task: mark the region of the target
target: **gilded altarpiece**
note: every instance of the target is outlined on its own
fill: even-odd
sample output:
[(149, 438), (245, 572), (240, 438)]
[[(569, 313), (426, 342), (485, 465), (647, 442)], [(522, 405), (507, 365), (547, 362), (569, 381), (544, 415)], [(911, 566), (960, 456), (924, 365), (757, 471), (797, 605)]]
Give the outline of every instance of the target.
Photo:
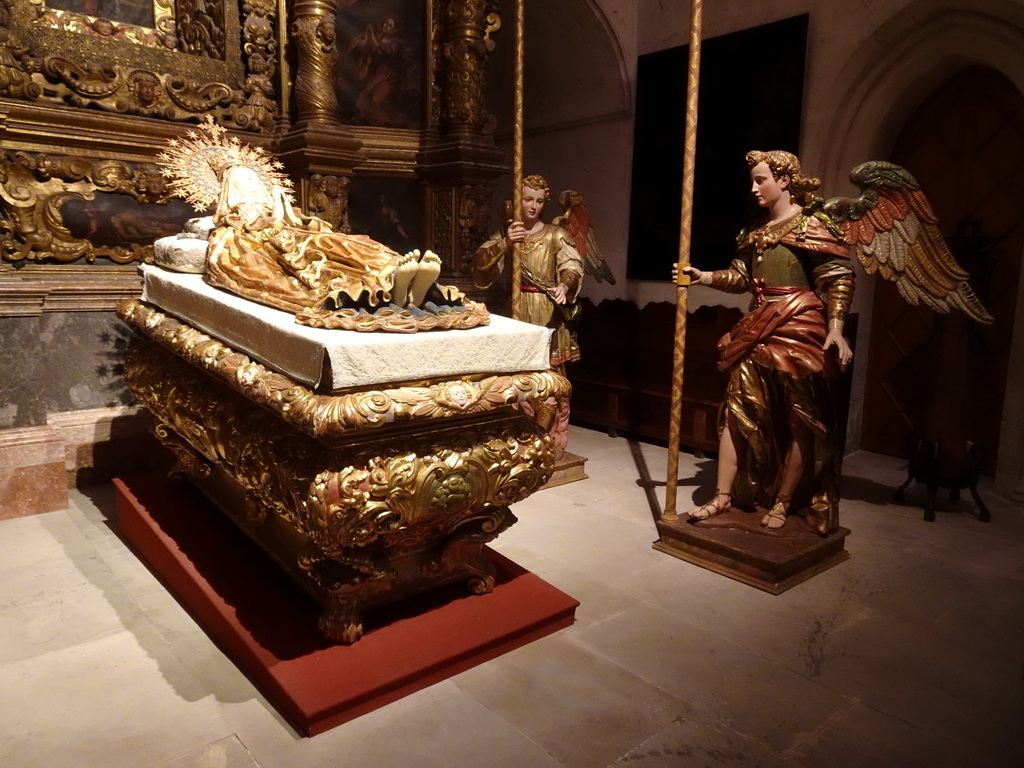
[[(156, 159), (163, 145), (208, 117), (281, 158), (294, 182), (299, 206), (344, 231), (390, 229), (401, 237), (380, 237), (394, 245), (431, 248), (443, 258), (443, 279), (474, 293), (463, 267), (487, 229), (494, 181), (507, 167), (492, 138), (494, 125), (483, 99), (487, 62), (501, 27), (496, 0), (294, 0), (131, 0), (0, 0), (0, 321), (71, 313), (61, 327), (76, 327), (75, 312), (108, 313), (141, 290), (136, 265), (153, 261), (153, 239), (179, 231), (193, 212), (170, 196)], [(82, 382), (83, 368), (63, 373), (57, 360), (51, 360), (62, 393), (84, 386), (99, 392), (102, 382)], [(50, 408), (74, 410), (78, 400), (65, 393)], [(46, 357), (48, 345), (33, 337), (21, 345)], [(90, 338), (85, 345), (106, 350), (103, 341)], [(11, 411), (18, 403), (0, 402), (0, 410)], [(46, 418), (34, 403), (33, 419)]]

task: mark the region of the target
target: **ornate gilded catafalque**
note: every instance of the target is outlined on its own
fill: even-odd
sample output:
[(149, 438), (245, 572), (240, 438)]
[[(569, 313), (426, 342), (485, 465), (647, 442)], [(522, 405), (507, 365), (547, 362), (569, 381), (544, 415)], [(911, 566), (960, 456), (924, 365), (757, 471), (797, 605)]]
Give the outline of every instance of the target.
[(568, 393), (568, 381), (549, 371), (448, 377), (413, 383), (377, 385), (327, 393), (318, 393), (140, 300), (123, 303), (118, 315), (148, 338), (128, 358), (125, 375), (132, 392), (156, 415), (158, 436), (178, 459), (172, 474), (193, 481), (325, 606), (319, 625), (327, 638), (348, 644), (362, 635), (361, 611), (446, 583), (465, 580), (473, 593), (487, 593), (494, 585), (494, 567), (482, 548), (517, 519), (508, 507), (539, 489), (551, 475), (554, 455), (550, 437), (517, 410), (514, 404)]

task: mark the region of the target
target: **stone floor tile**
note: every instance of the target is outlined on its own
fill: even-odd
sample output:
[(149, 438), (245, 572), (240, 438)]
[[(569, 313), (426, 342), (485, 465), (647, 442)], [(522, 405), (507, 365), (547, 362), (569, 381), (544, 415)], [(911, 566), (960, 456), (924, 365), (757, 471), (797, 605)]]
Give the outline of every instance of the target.
[(797, 764), (778, 755), (758, 744), (753, 743), (736, 733), (712, 726), (702, 721), (688, 718), (667, 729), (622, 757), (609, 767), (662, 768), (706, 768), (711, 765), (717, 768), (751, 768), (797, 768)]
[(231, 708), (227, 717), (235, 724), (239, 737), (261, 766), (297, 768), (335, 768), (351, 766), (362, 768), (508, 768), (515, 766), (534, 768), (564, 768), (546, 750), (449, 680), (418, 692), (309, 739), (303, 738), (278, 722), (273, 712), (255, 702)]
[(789, 748), (800, 733), (817, 728), (833, 713), (847, 705), (843, 697), (803, 675), (693, 624), (648, 606), (638, 606), (611, 619), (598, 627), (581, 629), (575, 636), (576, 642), (605, 657), (637, 676), (685, 702), (685, 715), (716, 724), (777, 752)]
[(151, 768), (260, 768), (252, 756), (236, 736), (233, 735), (192, 751), (187, 754)]
[(79, 768), (137, 768), (141, 765), (157, 765), (231, 734), (214, 700), (189, 698), (188, 671), (170, 654), (148, 639), (142, 643), (133, 632), (122, 632), (18, 662), (0, 664), (0, 690), (18, 693), (0, 697), (0, 765), (22, 768), (51, 768), (58, 765)]
[(683, 702), (564, 635), (555, 635), (519, 649), (488, 664), (468, 671), (454, 678), (454, 683), (471, 694), (491, 711), (496, 713), (567, 766), (582, 768), (606, 765), (656, 734), (684, 712), (686, 707)]

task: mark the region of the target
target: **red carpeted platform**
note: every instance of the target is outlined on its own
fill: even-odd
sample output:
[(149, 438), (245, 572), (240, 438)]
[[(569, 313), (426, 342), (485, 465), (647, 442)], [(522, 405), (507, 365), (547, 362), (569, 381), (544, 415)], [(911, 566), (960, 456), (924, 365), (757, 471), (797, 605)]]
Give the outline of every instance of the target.
[(365, 636), (352, 646), (330, 645), (316, 629), (320, 606), (218, 509), (192, 488), (171, 484), (159, 474), (115, 479), (121, 535), (280, 712), (301, 731), (312, 736), (572, 624), (578, 602), (497, 553), (490, 552), (499, 570), (494, 591), (486, 596), (469, 595), (463, 585), (452, 585), (364, 614)]

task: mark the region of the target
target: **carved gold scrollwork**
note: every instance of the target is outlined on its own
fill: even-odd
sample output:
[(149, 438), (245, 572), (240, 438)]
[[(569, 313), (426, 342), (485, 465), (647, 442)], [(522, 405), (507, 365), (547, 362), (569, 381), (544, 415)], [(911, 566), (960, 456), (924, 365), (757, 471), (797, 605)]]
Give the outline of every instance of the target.
[(383, 547), (392, 559), (397, 553), (414, 551), (467, 527), (476, 538), (489, 539), (511, 523), (508, 506), (540, 488), (550, 476), (554, 463), (553, 440), (539, 426), (514, 411), (412, 432), (402, 432), (330, 448), (293, 430), (275, 416), (208, 377), (175, 356), (151, 343), (133, 350), (127, 358), (125, 376), (131, 390), (156, 416), (163, 430), (173, 430), (205, 459), (233, 476), (260, 506), (283, 518), (313, 543), (302, 560), (309, 569), (324, 557), (380, 578), (387, 572), (373, 554)]
[(153, 260), (152, 245), (95, 246), (87, 239), (77, 238), (64, 226), (62, 208), (69, 200), (94, 201), (98, 192), (128, 195), (140, 203), (167, 203), (168, 197), (167, 186), (158, 166), (147, 163), (133, 164), (112, 160), (91, 160), (80, 157), (0, 151), (0, 204), (5, 214), (0, 227), (0, 259), (12, 262), (28, 260), (50, 260), (67, 263), (82, 259), (91, 262), (100, 256), (118, 263)]
[(383, 428), (389, 424), (483, 413), (521, 402), (569, 396), (572, 390), (568, 380), (552, 371), (505, 374), (437, 381), (425, 384), (333, 395), (317, 394), (281, 374), (272, 371), (215, 339), (137, 300), (130, 300), (119, 306), (118, 315), (133, 327), (190, 363), (212, 374), (225, 384), (251, 401), (278, 413), (281, 418), (306, 434), (326, 439), (342, 438), (362, 430)]
[(235, 100), (235, 92), (225, 83), (200, 81), (174, 75), (162, 76), (145, 69), (130, 69), (105, 63), (100, 65), (80, 64), (63, 56), (48, 56), (42, 60), (40, 71), (49, 83), (60, 86), (64, 101), (79, 108), (92, 107), (108, 111), (161, 117), (167, 119), (184, 119), (207, 113), (230, 104)]
[(278, 108), (273, 83), (277, 54), (277, 2), (273, 0), (245, 0), (239, 4), (224, 0), (179, 0), (154, 3), (155, 26), (150, 28), (48, 7), (45, 0), (29, 0), (19, 5), (0, 0), (0, 49), (0, 95), (176, 121), (191, 121), (210, 114), (226, 125), (247, 131), (273, 131)]
[[(152, 5), (154, 13), (153, 27), (140, 26), (106, 18), (92, 16), (68, 10), (49, 8), (46, 0), (28, 0), (27, 5), (31, 7), (31, 16), (34, 26), (69, 32), (103, 39), (127, 42), (140, 46), (169, 48), (173, 50), (177, 46), (175, 11), (176, 4), (180, 7), (196, 0), (155, 0)], [(207, 3), (207, 5), (220, 5), (217, 3)]]
[(202, 479), (210, 476), (212, 470), (211, 466), (193, 447), (189, 442), (178, 435), (168, 424), (160, 422), (154, 426), (154, 433), (164, 447), (168, 449), (175, 457), (176, 463), (168, 472), (169, 476), (173, 478), (183, 478), (194, 477)]
[(176, 0), (177, 32), (181, 48), (188, 53), (214, 59), (225, 59), (224, 7), (219, 3), (211, 3), (204, 0)]

